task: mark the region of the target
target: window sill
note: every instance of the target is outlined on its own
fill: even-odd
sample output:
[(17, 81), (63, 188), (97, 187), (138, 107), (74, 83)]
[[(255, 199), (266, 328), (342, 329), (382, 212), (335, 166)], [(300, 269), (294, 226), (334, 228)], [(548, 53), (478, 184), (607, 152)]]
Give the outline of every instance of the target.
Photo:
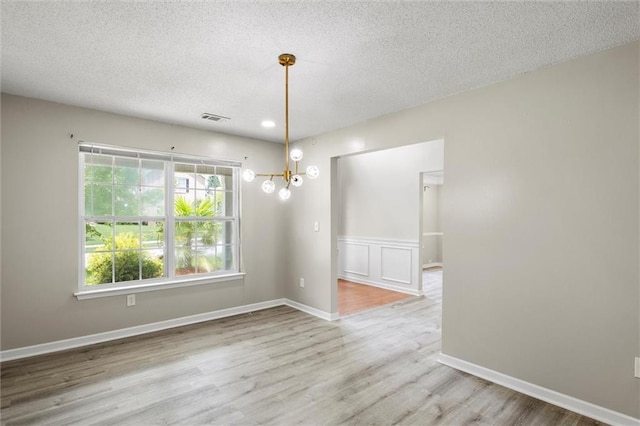
[(245, 273), (235, 273), (231, 274), (190, 279), (177, 280), (160, 283), (132, 285), (102, 289), (90, 290), (86, 290), (75, 292), (74, 295), (79, 300), (116, 296), (136, 293), (156, 291), (177, 288), (199, 285), (203, 285), (240, 280), (244, 278)]

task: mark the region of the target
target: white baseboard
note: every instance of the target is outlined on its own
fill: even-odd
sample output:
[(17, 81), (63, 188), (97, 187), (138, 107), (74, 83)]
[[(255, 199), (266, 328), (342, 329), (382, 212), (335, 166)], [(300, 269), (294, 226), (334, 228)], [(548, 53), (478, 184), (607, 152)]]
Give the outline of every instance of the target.
[(393, 284), (382, 283), (364, 279), (359, 278), (355, 278), (351, 276), (340, 276), (337, 278), (356, 283), (385, 289), (403, 293), (408, 294), (415, 296), (422, 296), (423, 292), (401, 286), (391, 285)]
[(116, 330), (41, 344), (2, 351), (0, 351), (0, 362), (8, 361), (80, 347), (139, 335), (192, 324), (261, 310), (286, 305), (325, 320), (334, 321), (340, 316), (336, 313), (331, 314), (309, 306), (287, 299), (283, 298), (204, 313)]
[(640, 426), (640, 420), (582, 400), (536, 385), (454, 357), (441, 353), (438, 358), (439, 362), (450, 367), (454, 368), (533, 397), (538, 399), (586, 416), (612, 425), (629, 426)]
[(337, 312), (333, 313), (329, 313), (300, 303), (289, 299), (283, 299), (285, 300), (284, 304), (288, 306), (309, 314), (313, 315), (324, 320), (333, 321), (339, 319), (339, 315)]

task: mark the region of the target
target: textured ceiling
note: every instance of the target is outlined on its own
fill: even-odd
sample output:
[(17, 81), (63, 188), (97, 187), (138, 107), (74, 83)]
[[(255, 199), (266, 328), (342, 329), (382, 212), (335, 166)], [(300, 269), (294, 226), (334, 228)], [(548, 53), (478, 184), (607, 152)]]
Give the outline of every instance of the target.
[[(2, 0), (2, 92), (278, 142), (283, 140), (284, 102), (284, 69), (276, 63), (279, 53), (295, 53), (299, 62), (290, 70), (291, 140), (301, 139), (517, 75), (544, 66), (640, 38), (639, 2), (268, 2), (150, 2), (109, 1), (83, 2), (15, 2)], [(232, 118), (227, 121), (214, 123), (199, 118), (203, 111)], [(276, 121), (276, 128), (266, 129), (259, 125), (264, 118)]]

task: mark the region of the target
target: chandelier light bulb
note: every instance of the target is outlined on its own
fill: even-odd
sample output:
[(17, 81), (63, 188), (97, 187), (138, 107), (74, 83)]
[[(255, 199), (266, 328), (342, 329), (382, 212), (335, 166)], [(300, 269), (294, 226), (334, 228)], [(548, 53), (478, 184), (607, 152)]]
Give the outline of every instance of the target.
[(319, 175), (319, 170), (317, 166), (315, 166), (311, 165), (306, 168), (306, 174), (309, 179), (316, 179)]
[(289, 189), (285, 187), (285, 188), (280, 189), (278, 195), (279, 193), (279, 198), (284, 201), (284, 200), (288, 200), (290, 197), (291, 193)]
[(291, 150), (290, 155), (291, 160), (295, 161), (296, 162), (300, 161), (303, 157), (303, 153), (302, 150), (296, 148), (296, 149)]
[(302, 186), (303, 182), (303, 178), (299, 175), (296, 174), (291, 177), (291, 184), (296, 187), (298, 187)]
[(250, 169), (245, 169), (243, 172), (243, 179), (247, 182), (251, 182), (255, 179), (256, 175), (254, 171)]
[(275, 188), (275, 183), (271, 180), (265, 180), (262, 184), (262, 189), (265, 193), (270, 194), (274, 192)]

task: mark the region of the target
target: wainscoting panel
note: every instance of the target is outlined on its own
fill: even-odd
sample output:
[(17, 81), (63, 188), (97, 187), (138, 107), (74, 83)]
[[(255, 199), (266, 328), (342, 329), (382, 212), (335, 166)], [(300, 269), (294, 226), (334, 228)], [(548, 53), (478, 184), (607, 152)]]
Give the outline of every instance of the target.
[(381, 276), (382, 280), (395, 282), (397, 283), (411, 285), (411, 270), (412, 264), (411, 260), (412, 250), (409, 248), (401, 248), (385, 246), (381, 246)]
[(416, 241), (394, 240), (371, 238), (340, 236), (338, 240), (338, 277), (350, 281), (379, 287), (415, 295), (421, 295), (422, 293), (419, 287), (420, 260), (418, 250), (420, 244)]
[(369, 276), (369, 247), (367, 244), (353, 243), (345, 243), (343, 247), (344, 256), (343, 259), (344, 271), (349, 273), (366, 277)]

